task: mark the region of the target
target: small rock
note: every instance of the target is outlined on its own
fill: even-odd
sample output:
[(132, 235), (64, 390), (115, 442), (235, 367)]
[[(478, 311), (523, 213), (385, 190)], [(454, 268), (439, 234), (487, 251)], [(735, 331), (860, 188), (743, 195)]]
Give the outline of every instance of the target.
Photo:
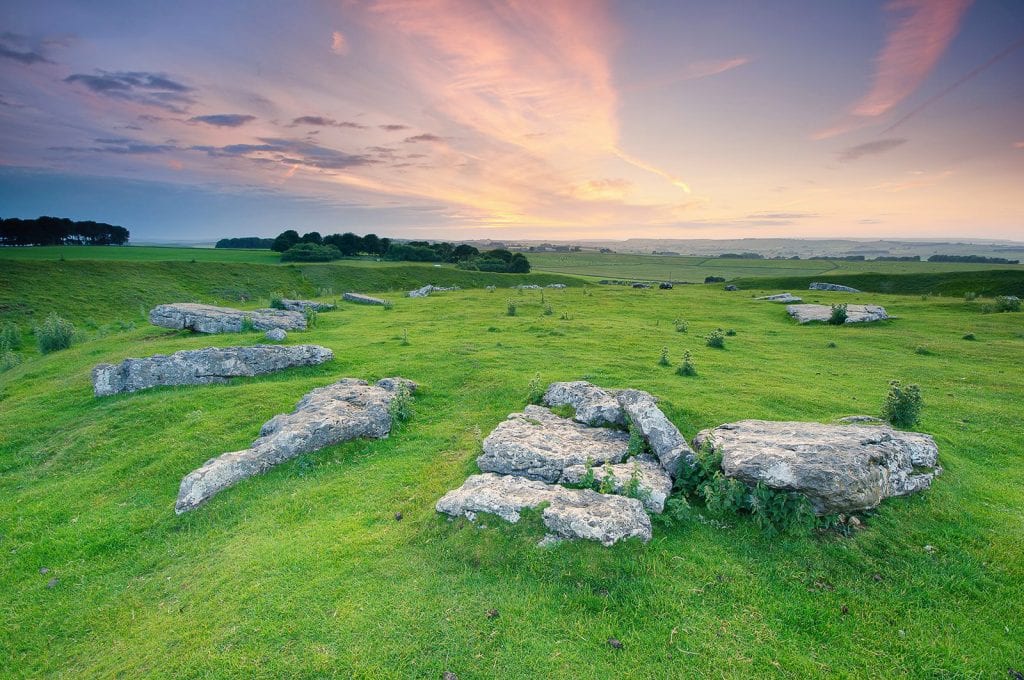
[(664, 290), (668, 290), (673, 289), (673, 284), (668, 282), (663, 282), (659, 284), (659, 289)]
[(42, 575), (49, 573), (50, 569), (46, 567), (41, 567), (39, 570), (39, 574)]
[(621, 641), (616, 638), (612, 637), (607, 640), (607, 644), (615, 649), (622, 649), (623, 645)]
[(852, 527), (856, 528), (861, 526), (861, 521), (855, 516), (850, 516), (848, 523)]
[(492, 620), (498, 618), (500, 615), (499, 610), (491, 608), (493, 609), (488, 610), (487, 615), (486, 613), (487, 618)]
[(48, 589), (52, 589), (56, 587), (59, 583), (59, 579), (55, 577), (49, 580), (46, 585), (47, 590)]
[(1024, 680), (1024, 674), (1017, 670), (1013, 668), (1008, 668), (1008, 674), (1011, 680)]
[(734, 285), (730, 284), (731, 285), (726, 285), (724, 288), (725, 291), (737, 291), (738, 287)]
[(282, 342), (287, 339), (287, 332), (283, 329), (278, 328), (274, 328), (267, 331), (265, 335), (266, 339), (270, 341), (277, 342)]
[(442, 675), (442, 680), (459, 680), (459, 678), (454, 672), (448, 671), (444, 671)]
[(924, 549), (925, 552), (930, 554), (935, 552), (935, 547), (929, 544), (930, 545), (925, 545), (923, 549)]
[(877, 572), (872, 575), (872, 579), (876, 582), (880, 582), (883, 581), (883, 577), (879, 572), (878, 574)]
[(554, 547), (563, 541), (557, 536), (553, 534), (548, 533), (538, 542), (537, 547), (542, 548)]
[(403, 518), (403, 513), (400, 511), (395, 513), (394, 517), (395, 521), (401, 521)]

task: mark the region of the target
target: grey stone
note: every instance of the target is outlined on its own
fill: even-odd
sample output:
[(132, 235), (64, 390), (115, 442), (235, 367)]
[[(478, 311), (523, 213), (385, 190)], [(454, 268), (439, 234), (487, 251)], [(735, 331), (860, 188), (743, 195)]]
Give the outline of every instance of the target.
[[(806, 304), (795, 304), (787, 306), (787, 313), (801, 324), (813, 322), (827, 322), (831, 318), (832, 310), (830, 305)], [(889, 318), (884, 307), (873, 305), (848, 304), (846, 310), (847, 316), (845, 324), (872, 322), (884, 320)]]
[(305, 330), (307, 325), (304, 314), (287, 310), (261, 309), (250, 311), (192, 303), (175, 303), (159, 305), (150, 311), (149, 318), (153, 325), (179, 330), (188, 330), (209, 334), (241, 332), (247, 319), (251, 324), (253, 329), (263, 331), (278, 328), (289, 330)]
[(273, 342), (282, 342), (287, 339), (287, 332), (284, 330), (279, 328), (275, 328), (267, 331), (265, 335), (266, 339)]
[(223, 383), (234, 377), (248, 377), (274, 372), (288, 368), (321, 364), (333, 358), (333, 351), (318, 345), (298, 345), (288, 346), (256, 345), (247, 347), (210, 348), (180, 351), (170, 355), (156, 355), (145, 358), (129, 358), (118, 364), (100, 364), (94, 368), (92, 374), (95, 396), (99, 397), (142, 390), (159, 386)]
[(760, 300), (781, 303), (798, 303), (802, 302), (802, 299), (787, 292), (783, 293), (759, 297), (754, 299)]
[(335, 305), (331, 304), (308, 300), (280, 299), (279, 302), (284, 310), (300, 312), (304, 313), (309, 310), (320, 312), (330, 311), (335, 309)]
[(860, 293), (860, 290), (847, 286), (838, 284), (819, 282), (814, 282), (809, 285), (809, 290), (828, 291), (839, 292)]
[(730, 291), (730, 292), (739, 290), (738, 289), (737, 285), (729, 284), (724, 287), (725, 292), (726, 291)]
[(527, 405), (523, 413), (512, 413), (490, 433), (483, 443), (483, 454), (476, 460), (481, 471), (515, 475), (548, 482), (557, 482), (565, 468), (571, 465), (618, 463), (628, 454), (628, 435), (624, 432), (600, 428), (591, 428), (558, 416), (541, 406)]
[(575, 420), (588, 425), (597, 426), (609, 425), (626, 426), (625, 415), (613, 391), (607, 391), (586, 381), (575, 381), (573, 382), (556, 382), (549, 385), (543, 397), (543, 403), (549, 406), (571, 405), (575, 410)]
[[(673, 481), (655, 457), (648, 455), (640, 455), (615, 465), (593, 466), (591, 470), (595, 481), (602, 484), (608, 475), (610, 467), (611, 478), (610, 482), (614, 493), (623, 494), (627, 492), (635, 475), (640, 499), (649, 511), (660, 514), (664, 509), (665, 502), (672, 490)], [(583, 465), (575, 465), (565, 468), (559, 481), (563, 484), (578, 484), (587, 476), (587, 468)]]
[(487, 473), (471, 476), (457, 489), (448, 492), (436, 504), (436, 511), (452, 516), (470, 516), (481, 511), (494, 514), (509, 522), (518, 522), (523, 509), (548, 504), (542, 512), (543, 523), (555, 537), (565, 539), (580, 538), (599, 541), (608, 546), (626, 538), (637, 537), (646, 542), (651, 539), (651, 523), (640, 502), (632, 498), (601, 494), (589, 489), (573, 489), (516, 476), (508, 476)]
[(745, 420), (702, 431), (694, 440), (694, 446), (700, 448), (706, 441), (722, 454), (721, 468), (724, 474), (752, 486), (759, 482), (773, 489), (804, 494), (811, 502), (817, 514), (848, 513), (874, 508), (885, 498), (905, 495), (930, 487), (934, 477), (940, 473), (937, 445), (929, 435), (897, 431), (885, 426), (827, 425), (818, 423)]
[(618, 393), (617, 397), (620, 404), (632, 423), (641, 433), (665, 470), (674, 479), (678, 474), (680, 466), (685, 460), (687, 464), (693, 463), (695, 457), (686, 440), (675, 425), (662, 412), (653, 396), (640, 390), (623, 390)]
[(360, 304), (375, 305), (386, 305), (387, 301), (383, 299), (356, 293), (347, 292), (342, 295), (344, 300)]
[(554, 289), (563, 289), (567, 287), (566, 284), (558, 283), (547, 284), (547, 288)]
[(296, 456), (359, 437), (383, 438), (388, 436), (393, 422), (388, 408), (400, 389), (416, 390), (416, 383), (400, 378), (388, 378), (371, 385), (362, 380), (346, 378), (338, 382), (312, 391), (305, 395), (290, 414), (277, 415), (262, 426), (259, 436), (249, 449), (222, 454), (185, 476), (181, 483), (175, 509), (178, 514), (194, 509), (222, 490)]
[(864, 415), (852, 415), (844, 417), (838, 419), (838, 422), (846, 424), (870, 423), (879, 424), (886, 422), (882, 419), (874, 416)]
[(408, 292), (408, 297), (415, 298), (427, 297), (434, 292), (441, 292), (457, 290), (460, 289), (456, 286), (452, 287), (440, 287), (428, 284), (418, 289)]
[(538, 290), (542, 288), (540, 285), (534, 284), (522, 284), (518, 285), (512, 287), (515, 289), (522, 290)]

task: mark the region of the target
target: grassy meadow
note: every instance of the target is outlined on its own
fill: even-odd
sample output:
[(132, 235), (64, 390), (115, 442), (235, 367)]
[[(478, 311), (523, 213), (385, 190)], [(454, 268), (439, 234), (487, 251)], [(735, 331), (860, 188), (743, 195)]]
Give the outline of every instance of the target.
[[(566, 280), (555, 276), (483, 275), (413, 265), (354, 269), (348, 263), (291, 267), (206, 262), (0, 262), (0, 318), (28, 327), (45, 312), (60, 311), (83, 331), (77, 345), (42, 357), (29, 346), (0, 380), (0, 677), (437, 678), (446, 670), (468, 678), (892, 677), (995, 678), (1024, 665), (1024, 544), (1023, 313), (982, 314), (979, 302), (920, 295), (808, 293), (805, 301), (882, 303), (896, 319), (864, 327), (796, 326), (781, 306), (750, 299), (777, 289), (724, 292), (721, 286), (679, 286), (669, 291), (578, 284), (562, 290), (508, 290), (512, 282)], [(473, 473), (482, 438), (509, 413), (523, 408), (530, 379), (539, 372), (544, 382), (578, 379), (651, 391), (684, 434), (743, 418), (831, 422), (844, 415), (879, 412), (890, 378), (920, 383), (926, 404), (918, 430), (934, 435), (945, 471), (929, 492), (885, 502), (854, 535), (765, 536), (749, 520), (699, 514), (694, 520), (655, 528), (651, 543), (628, 542), (609, 548), (583, 541), (537, 549), (544, 528), (535, 513), (514, 526), (489, 517), (479, 526), (435, 514), (434, 501)], [(255, 307), (276, 290), (333, 299), (348, 288), (385, 293), (431, 282), (441, 275), (462, 276), (465, 289), (415, 300), (391, 294), (394, 309), (343, 304), (287, 343), (319, 343), (336, 352), (329, 363), (221, 385), (164, 388), (101, 399), (92, 397), (90, 370), (98, 363), (216, 345), (259, 343), (263, 335), (203, 336), (148, 326), (142, 315), (151, 304), (187, 299)], [(306, 455), (229, 489), (198, 510), (177, 517), (172, 509), (181, 477), (213, 456), (247, 447), (270, 416), (291, 410), (304, 393), (345, 376), (373, 379), (398, 374), (421, 383), (412, 418), (385, 440), (354, 441)], [(685, 378), (657, 362), (663, 345), (676, 363), (692, 351), (699, 375)], [(737, 331), (720, 351), (705, 346), (702, 337), (718, 327)], [(689, 321), (688, 333), (675, 331), (677, 317)], [(508, 298), (518, 301), (516, 316), (507, 315)], [(504, 287), (487, 292), (492, 276)]]

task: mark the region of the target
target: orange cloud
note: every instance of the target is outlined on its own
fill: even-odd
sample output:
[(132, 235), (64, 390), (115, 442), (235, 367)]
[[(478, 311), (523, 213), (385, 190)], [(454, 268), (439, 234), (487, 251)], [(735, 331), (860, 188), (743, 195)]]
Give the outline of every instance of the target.
[(331, 51), (338, 55), (345, 55), (349, 50), (349, 45), (344, 35), (338, 31), (332, 31)]

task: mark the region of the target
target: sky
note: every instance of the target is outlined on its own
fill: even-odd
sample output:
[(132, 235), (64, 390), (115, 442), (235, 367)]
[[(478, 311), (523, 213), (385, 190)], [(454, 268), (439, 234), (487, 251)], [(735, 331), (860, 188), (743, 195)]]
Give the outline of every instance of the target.
[(543, 240), (659, 238), (843, 237), (1024, 239), (1024, 3), (1019, 0), (756, 1), (444, 0), (149, 0), (6, 0), (0, 10), (0, 217), (32, 217), (43, 214), (109, 222), (130, 228), (134, 240), (199, 240), (300, 231), (375, 233), (400, 238)]

